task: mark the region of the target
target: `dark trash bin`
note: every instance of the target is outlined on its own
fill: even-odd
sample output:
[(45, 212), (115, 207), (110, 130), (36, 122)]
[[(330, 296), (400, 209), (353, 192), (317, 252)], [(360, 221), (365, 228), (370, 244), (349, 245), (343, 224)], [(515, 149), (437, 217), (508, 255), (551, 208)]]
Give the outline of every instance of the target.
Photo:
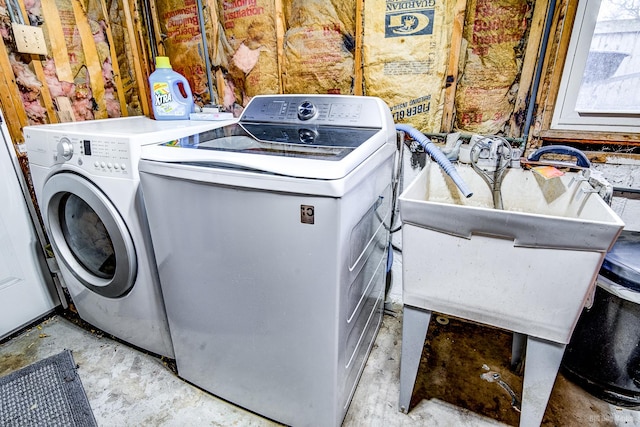
[(593, 304), (590, 309), (584, 309), (565, 352), (561, 367), (564, 375), (593, 395), (607, 402), (623, 407), (640, 408), (640, 232), (628, 231), (624, 230), (605, 259), (599, 273)]

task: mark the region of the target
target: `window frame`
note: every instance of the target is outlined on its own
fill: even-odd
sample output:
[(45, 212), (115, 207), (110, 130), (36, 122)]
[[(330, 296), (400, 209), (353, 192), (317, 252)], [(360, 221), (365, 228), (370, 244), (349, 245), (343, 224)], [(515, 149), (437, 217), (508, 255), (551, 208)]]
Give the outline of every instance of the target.
[(571, 30), (571, 34), (556, 100), (549, 129), (552, 132), (556, 131), (593, 132), (605, 132), (617, 134), (640, 133), (640, 114), (607, 112), (608, 113), (586, 113), (580, 114), (576, 109), (576, 103), (592, 39), (594, 33), (601, 0), (579, 1)]

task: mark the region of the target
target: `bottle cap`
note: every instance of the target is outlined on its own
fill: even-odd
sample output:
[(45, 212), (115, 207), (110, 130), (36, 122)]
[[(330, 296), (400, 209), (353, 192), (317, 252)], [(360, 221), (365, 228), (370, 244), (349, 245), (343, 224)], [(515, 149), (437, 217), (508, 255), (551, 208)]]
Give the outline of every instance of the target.
[(169, 57), (165, 56), (156, 56), (156, 68), (172, 68), (171, 66)]

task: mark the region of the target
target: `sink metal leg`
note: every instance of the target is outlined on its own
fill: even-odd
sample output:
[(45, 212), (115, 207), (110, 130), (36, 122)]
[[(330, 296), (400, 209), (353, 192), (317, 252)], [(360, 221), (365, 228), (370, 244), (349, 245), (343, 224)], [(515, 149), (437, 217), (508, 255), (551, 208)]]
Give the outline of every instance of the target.
[(524, 376), (520, 423), (519, 427), (539, 427), (543, 418), (565, 349), (566, 345), (528, 336), (527, 343)]
[(420, 309), (405, 305), (403, 309), (403, 323), (401, 353), (400, 374), (399, 411), (406, 413), (408, 412), (411, 398), (418, 370), (424, 344), (431, 315), (431, 311)]
[(525, 351), (526, 345), (526, 341), (527, 335), (521, 333), (513, 332), (512, 337), (512, 342), (511, 365), (512, 369), (514, 369), (519, 365), (522, 360)]

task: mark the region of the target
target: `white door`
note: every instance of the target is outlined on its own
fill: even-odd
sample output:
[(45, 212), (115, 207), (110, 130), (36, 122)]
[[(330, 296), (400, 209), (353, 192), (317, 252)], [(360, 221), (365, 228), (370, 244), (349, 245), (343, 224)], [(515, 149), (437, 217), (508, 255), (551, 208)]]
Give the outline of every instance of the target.
[(1, 122), (0, 143), (0, 340), (21, 327), (39, 318), (55, 308), (59, 301), (55, 293), (51, 275), (47, 269), (40, 245), (23, 193), (21, 183), (22, 176), (16, 171), (17, 159), (7, 130), (4, 120), (0, 117)]

